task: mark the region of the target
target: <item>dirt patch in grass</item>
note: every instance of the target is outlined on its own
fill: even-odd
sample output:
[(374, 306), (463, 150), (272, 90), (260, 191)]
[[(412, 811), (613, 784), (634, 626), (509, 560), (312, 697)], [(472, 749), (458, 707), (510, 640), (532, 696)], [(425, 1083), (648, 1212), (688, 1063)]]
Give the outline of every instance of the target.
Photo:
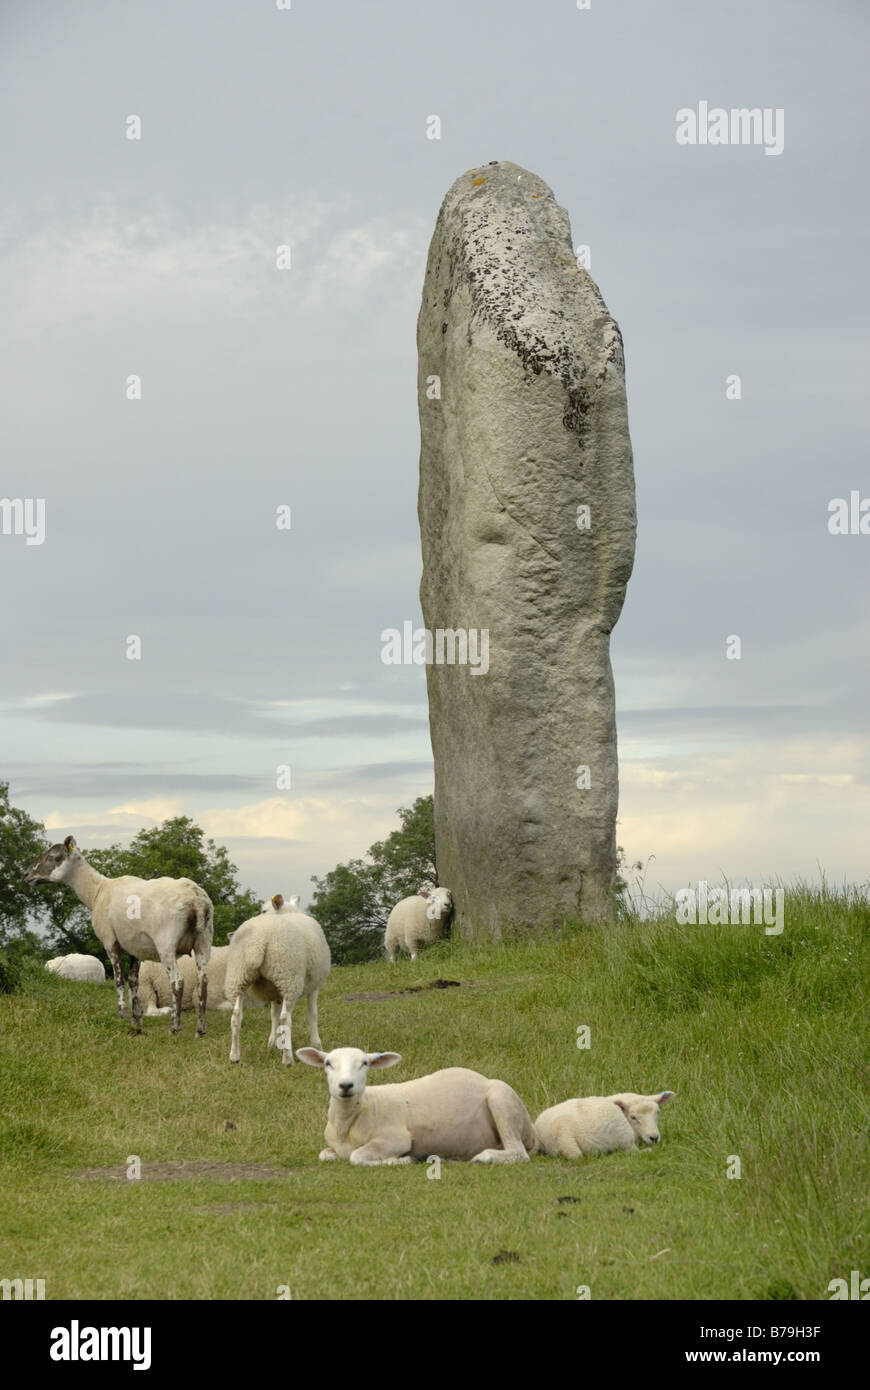
[(453, 988), (469, 988), (474, 987), (469, 983), (439, 978), (426, 984), (393, 991), (374, 991), (357, 993), (345, 996), (346, 1002), (378, 1002), (402, 995), (411, 995), (430, 990)]
[(120, 1183), (131, 1181), (173, 1181), (203, 1178), (219, 1181), (230, 1181), (271, 1180), (291, 1177), (287, 1170), (271, 1164), (190, 1160), (178, 1160), (141, 1164), (141, 1179), (128, 1179), (126, 1165), (87, 1168), (74, 1174), (75, 1179), (82, 1181), (104, 1181)]

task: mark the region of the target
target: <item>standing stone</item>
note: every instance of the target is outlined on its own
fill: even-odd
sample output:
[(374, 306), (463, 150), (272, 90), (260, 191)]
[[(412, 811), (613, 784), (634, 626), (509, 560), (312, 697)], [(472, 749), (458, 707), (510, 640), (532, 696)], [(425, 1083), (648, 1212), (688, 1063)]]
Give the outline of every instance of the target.
[[(422, 608), (435, 660), (426, 666), (434, 764), (438, 881), (453, 890), (458, 931), (465, 937), (497, 939), (512, 926), (531, 929), (568, 919), (607, 920), (614, 914), (618, 780), (614, 693), (608, 645), (633, 565), (636, 519), (621, 334), (588, 273), (577, 266), (567, 216), (543, 180), (509, 161), (475, 168), (456, 180), (444, 200), (430, 247), (418, 331), (421, 444), (419, 507), (423, 557)], [(489, 666), (471, 646), (480, 668), (461, 664), (457, 629), (489, 631)], [(450, 629), (438, 664), (437, 629)]]

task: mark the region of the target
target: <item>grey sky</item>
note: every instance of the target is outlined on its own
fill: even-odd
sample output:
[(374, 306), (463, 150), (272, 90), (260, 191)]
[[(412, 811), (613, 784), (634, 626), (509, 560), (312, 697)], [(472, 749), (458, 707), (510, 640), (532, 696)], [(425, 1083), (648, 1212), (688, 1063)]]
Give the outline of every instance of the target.
[[(432, 780), (423, 671), (380, 664), (380, 631), (419, 617), (415, 323), (429, 238), (443, 193), (466, 168), (508, 158), (542, 175), (570, 214), (574, 242), (591, 246), (591, 272), (623, 331), (638, 494), (638, 560), (613, 645), (622, 773), (620, 841), (632, 858), (657, 854), (654, 877), (671, 888), (688, 877), (828, 871), (865, 881), (870, 776), (867, 725), (869, 536), (828, 535), (828, 500), (870, 488), (866, 449), (866, 11), (858, 4), (597, 1), (584, 13), (570, 0), (328, 4), (294, 0), (292, 11), (230, 0), (4, 4), (0, 21), (3, 342), (3, 496), (46, 498), (46, 543), (0, 535), (0, 766), (19, 805), (94, 846), (184, 809), (229, 845), (245, 880), (261, 892), (307, 892), (309, 876), (365, 849)], [(784, 108), (785, 151), (771, 158), (759, 147), (679, 147), (674, 114), (699, 104)], [(742, 636), (743, 660), (725, 661), (725, 637)], [(727, 374), (741, 374), (743, 400), (725, 400)], [(142, 375), (143, 400), (124, 399), (128, 374)], [(142, 661), (125, 660), (126, 635), (142, 636)], [(293, 766), (292, 790), (276, 791), (277, 765)], [(292, 506), (292, 531), (275, 529), (278, 505)], [(274, 268), (278, 245), (292, 246), (292, 270)], [(129, 114), (142, 118), (142, 140), (124, 138)], [(426, 139), (428, 115), (441, 116), (442, 139)]]

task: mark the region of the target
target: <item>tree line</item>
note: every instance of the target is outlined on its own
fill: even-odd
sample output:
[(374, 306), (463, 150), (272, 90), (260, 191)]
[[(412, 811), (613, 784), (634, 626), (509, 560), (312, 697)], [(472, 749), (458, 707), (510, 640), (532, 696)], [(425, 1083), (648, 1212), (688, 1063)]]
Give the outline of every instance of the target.
[[(307, 910), (322, 924), (336, 964), (355, 963), (379, 957), (390, 907), (425, 883), (436, 884), (433, 797), (419, 797), (410, 808), (399, 808), (400, 827), (370, 848), (364, 857), (339, 865), (321, 877), (312, 876), (314, 890)], [(103, 948), (92, 930), (90, 913), (69, 889), (60, 884), (27, 885), (22, 874), (52, 843), (41, 823), (9, 802), (9, 783), (0, 781), (0, 992), (16, 987), (25, 962), (73, 952), (103, 956)], [(214, 905), (215, 945), (226, 944), (228, 932), (260, 911), (261, 897), (242, 885), (225, 847), (215, 842), (188, 816), (177, 816), (138, 831), (126, 848), (119, 844), (86, 852), (87, 861), (102, 874), (112, 877), (127, 875), (150, 879), (162, 876), (191, 878), (207, 892)], [(294, 886), (283, 883), (276, 888), (288, 895)]]

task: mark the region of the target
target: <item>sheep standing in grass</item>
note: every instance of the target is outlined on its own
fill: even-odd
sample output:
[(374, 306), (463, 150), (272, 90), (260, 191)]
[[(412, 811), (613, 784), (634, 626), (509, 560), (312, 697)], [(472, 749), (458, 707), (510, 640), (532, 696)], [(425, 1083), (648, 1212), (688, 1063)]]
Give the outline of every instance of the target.
[(104, 982), (106, 978), (105, 967), (94, 955), (71, 954), (66, 956), (57, 957), (45, 963), (45, 969), (69, 981), (84, 982)]
[(674, 1092), (665, 1091), (649, 1096), (623, 1092), (609, 1097), (589, 1097), (569, 1100), (546, 1110), (534, 1122), (543, 1152), (551, 1156), (574, 1158), (588, 1154), (598, 1154), (636, 1147), (639, 1142), (648, 1145), (657, 1144), (660, 1139), (658, 1119), (660, 1106), (673, 1098)]
[(385, 934), (385, 949), (390, 962), (394, 963), (398, 951), (403, 949), (408, 951), (412, 960), (416, 960), (420, 947), (436, 941), (443, 933), (452, 912), (453, 904), (452, 894), (448, 888), (440, 887), (430, 891), (421, 889), (419, 894), (402, 900), (390, 911)]
[(405, 1164), (434, 1157), (488, 1163), (510, 1163), (527, 1160), (539, 1147), (537, 1135), (523, 1103), (509, 1085), (463, 1068), (449, 1068), (403, 1083), (365, 1089), (370, 1070), (395, 1066), (402, 1059), (398, 1053), (366, 1053), (354, 1048), (338, 1048), (327, 1054), (313, 1047), (298, 1049), (299, 1060), (325, 1069), (330, 1098), (325, 1136), (327, 1147), (319, 1155), (321, 1161), (347, 1157), (351, 1164), (365, 1166)]
[(213, 906), (206, 893), (188, 878), (143, 880), (129, 875), (110, 879), (89, 866), (69, 834), (62, 844), (53, 845), (30, 867), (25, 876), (26, 883), (61, 882), (70, 887), (91, 912), (94, 932), (102, 943), (113, 966), (120, 1018), (125, 1017), (125, 984), (122, 967), (122, 950), (132, 957), (128, 975), (133, 1023), (136, 1032), (142, 1032), (142, 1014), (138, 990), (139, 961), (159, 959), (166, 969), (173, 986), (171, 1033), (179, 1032), (183, 987), (176, 956), (194, 951), (200, 990), (200, 1003), (196, 1032), (197, 1036), (204, 1035), (207, 991), (206, 972), (213, 936)]
[(331, 964), (329, 947), (321, 927), (313, 918), (295, 910), (284, 912), (267, 912), (242, 924), (232, 935), (224, 984), (224, 993), (232, 1008), (230, 1062), (240, 1062), (240, 1032), (243, 1014), (243, 998), (248, 993), (271, 1005), (271, 1029), (267, 1045), (281, 1047), (283, 1064), (292, 1064), (291, 1035), (291, 1012), (299, 997), (306, 996), (309, 1033), (313, 1044), (319, 1048), (317, 1004), (318, 991), (329, 972)]
[[(172, 988), (167, 971), (159, 962), (145, 962), (141, 965), (139, 975), (139, 993), (144, 1018), (171, 1013)], [(226, 1000), (224, 989), (229, 946), (213, 947), (207, 967), (207, 1009), (219, 1011), (231, 1011), (232, 1005)], [(199, 997), (195, 960), (190, 955), (179, 957), (177, 962), (183, 985), (182, 1012), (199, 1008)], [(262, 1007), (262, 1002), (249, 993), (244, 1000), (245, 1007)]]

